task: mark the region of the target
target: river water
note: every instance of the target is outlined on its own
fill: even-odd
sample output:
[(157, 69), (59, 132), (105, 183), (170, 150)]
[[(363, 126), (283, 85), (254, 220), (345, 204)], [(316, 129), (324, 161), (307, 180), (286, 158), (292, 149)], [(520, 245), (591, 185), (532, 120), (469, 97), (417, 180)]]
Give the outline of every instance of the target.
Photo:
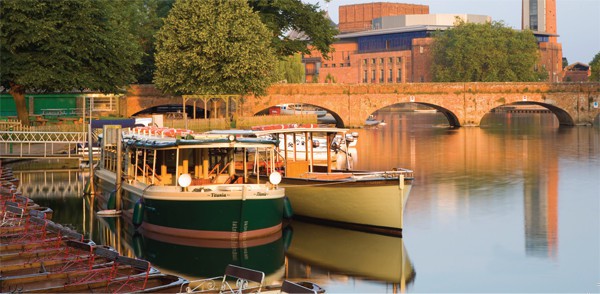
[(166, 240), (133, 232), (117, 219), (99, 218), (93, 214), (93, 204), (81, 195), (83, 173), (75, 171), (39, 172), (40, 168), (31, 163), (26, 163), (32, 171), (22, 173), (22, 190), (39, 204), (51, 207), (54, 211), (54, 220), (84, 233), (96, 242), (113, 246), (123, 254), (147, 259), (163, 271), (178, 274), (191, 279), (221, 275), (227, 263), (231, 263), (265, 271), (268, 283), (276, 284), (285, 279), (313, 281), (330, 293), (439, 292), (600, 292), (600, 129), (596, 127), (559, 127), (557, 119), (551, 114), (488, 114), (480, 127), (448, 128), (446, 119), (440, 113), (378, 112), (376, 118), (385, 120), (386, 126), (355, 130), (359, 133), (357, 169), (377, 170), (404, 167), (415, 170), (415, 181), (406, 209), (403, 239), (292, 221), (288, 229), (278, 236), (253, 244), (218, 244), (185, 240)]

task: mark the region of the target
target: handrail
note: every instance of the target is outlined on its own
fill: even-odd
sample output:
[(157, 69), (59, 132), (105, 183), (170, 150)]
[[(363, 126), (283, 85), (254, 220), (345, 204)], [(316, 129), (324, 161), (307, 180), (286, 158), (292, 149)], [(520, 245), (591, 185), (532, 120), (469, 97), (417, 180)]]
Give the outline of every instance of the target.
[(0, 131), (0, 142), (21, 143), (82, 143), (87, 142), (87, 132), (38, 132), (16, 131)]

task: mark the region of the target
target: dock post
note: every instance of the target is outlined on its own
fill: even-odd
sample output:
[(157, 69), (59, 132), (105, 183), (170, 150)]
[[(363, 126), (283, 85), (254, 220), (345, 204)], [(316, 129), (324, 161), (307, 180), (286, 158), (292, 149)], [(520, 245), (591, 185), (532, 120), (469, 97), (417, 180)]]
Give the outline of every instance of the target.
[(90, 121), (88, 131), (88, 147), (89, 163), (88, 161), (89, 167), (89, 180), (88, 178), (89, 185), (89, 189), (87, 192), (91, 195), (95, 195), (94, 180), (94, 172), (93, 159), (92, 128), (92, 124), (90, 119)]
[(120, 212), (121, 208), (121, 196), (122, 172), (123, 174), (122, 167), (122, 158), (123, 160), (122, 151), (122, 129), (118, 127), (117, 131), (116, 146), (117, 144), (116, 165), (116, 180), (115, 187), (116, 185), (115, 206), (115, 210)]

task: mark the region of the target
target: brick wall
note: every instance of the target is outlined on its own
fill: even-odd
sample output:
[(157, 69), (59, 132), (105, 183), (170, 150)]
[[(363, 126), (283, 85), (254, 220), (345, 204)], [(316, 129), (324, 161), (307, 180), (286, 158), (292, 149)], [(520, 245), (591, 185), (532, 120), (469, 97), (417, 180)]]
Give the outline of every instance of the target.
[(345, 33), (369, 30), (371, 29), (373, 19), (385, 16), (389, 16), (411, 14), (429, 14), (429, 6), (423, 5), (396, 3), (390, 3), (379, 2), (375, 3), (371, 3), (351, 5), (344, 5), (339, 7), (339, 21), (338, 28), (341, 33)]

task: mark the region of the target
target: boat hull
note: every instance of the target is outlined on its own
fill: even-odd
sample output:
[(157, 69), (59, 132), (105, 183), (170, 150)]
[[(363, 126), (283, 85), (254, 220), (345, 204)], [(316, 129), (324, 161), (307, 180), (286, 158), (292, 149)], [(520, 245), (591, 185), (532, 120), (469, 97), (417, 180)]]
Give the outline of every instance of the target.
[[(138, 201), (143, 201), (143, 220), (141, 227), (146, 231), (178, 237), (228, 240), (256, 238), (274, 233), (280, 230), (282, 226), (284, 193), (282, 189), (265, 191), (258, 189), (254, 191), (240, 185), (235, 188), (230, 185), (214, 186), (207, 186), (206, 190), (195, 192), (181, 192), (181, 187), (169, 187), (153, 186), (135, 182), (122, 184), (122, 215), (126, 220), (131, 221), (135, 218), (134, 207)], [(114, 182), (114, 174), (101, 169), (96, 174), (102, 191), (100, 207), (107, 208), (109, 193), (115, 189)], [(189, 187), (191, 191), (197, 188)]]
[(400, 235), (403, 225), (403, 212), (411, 190), (412, 179), (405, 179), (403, 188), (399, 183), (399, 179), (388, 179), (357, 181), (333, 181), (297, 178), (284, 178), (281, 185), (285, 189), (293, 210), (294, 215), (333, 222), (352, 227), (369, 231), (378, 231), (385, 234)]

